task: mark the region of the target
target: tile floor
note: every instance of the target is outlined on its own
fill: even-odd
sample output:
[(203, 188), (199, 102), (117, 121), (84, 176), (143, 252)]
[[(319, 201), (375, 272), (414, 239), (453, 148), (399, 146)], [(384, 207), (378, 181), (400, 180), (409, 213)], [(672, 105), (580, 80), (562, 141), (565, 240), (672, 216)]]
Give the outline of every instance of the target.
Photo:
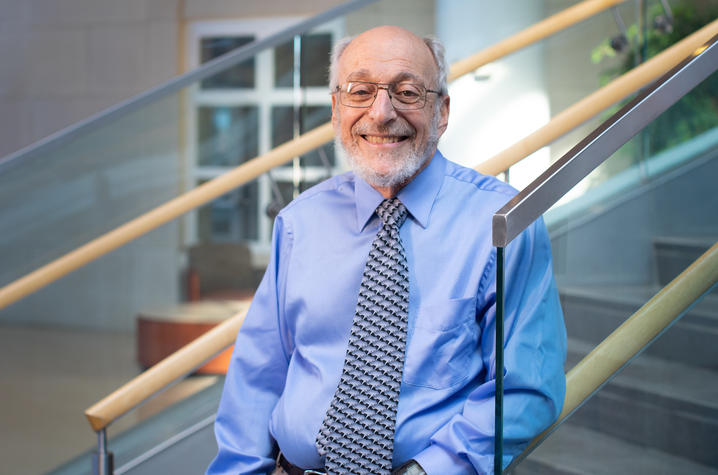
[[(83, 415), (84, 410), (141, 372), (135, 358), (135, 337), (133, 332), (112, 332), (31, 326), (27, 327), (0, 325), (0, 453), (3, 469), (11, 473), (33, 474), (46, 472), (92, 447), (96, 444), (96, 437)], [(206, 387), (215, 380), (214, 376), (191, 377), (111, 425), (109, 433), (117, 433), (160, 410), (173, 401)]]

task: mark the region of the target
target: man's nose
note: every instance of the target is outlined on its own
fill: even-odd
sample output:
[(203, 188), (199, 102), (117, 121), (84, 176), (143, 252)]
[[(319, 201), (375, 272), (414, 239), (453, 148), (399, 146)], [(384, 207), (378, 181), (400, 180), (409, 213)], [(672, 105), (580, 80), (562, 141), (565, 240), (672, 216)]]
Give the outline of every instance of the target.
[(382, 122), (386, 122), (396, 118), (397, 114), (390, 97), (389, 91), (383, 88), (377, 89), (377, 94), (369, 112), (370, 116), (375, 120)]

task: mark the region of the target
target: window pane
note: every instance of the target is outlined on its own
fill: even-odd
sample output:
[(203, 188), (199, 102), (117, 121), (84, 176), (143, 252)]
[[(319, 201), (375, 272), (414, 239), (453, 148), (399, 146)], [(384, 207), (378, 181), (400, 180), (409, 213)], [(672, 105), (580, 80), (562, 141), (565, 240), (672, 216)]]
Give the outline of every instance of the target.
[[(206, 79), (201, 82), (201, 89), (234, 88), (253, 88), (255, 82), (254, 78), (255, 64), (254, 58), (250, 58), (234, 66)], [(239, 36), (235, 37), (220, 37), (202, 38), (200, 42), (201, 56), (201, 64), (222, 55), (236, 48), (246, 45), (254, 40), (254, 36)]]
[(216, 199), (211, 203), (200, 208), (198, 215), (199, 239), (201, 243), (214, 242), (222, 242), (248, 240), (256, 240), (258, 236), (257, 222), (258, 212), (258, 182), (255, 180), (231, 192)]
[(235, 166), (258, 155), (258, 106), (250, 106), (233, 107), (227, 106), (201, 106), (198, 110), (198, 165), (203, 166)]
[(275, 48), (274, 62), (275, 64), (275, 87), (293, 87), (293, 41), (289, 41), (289, 42), (282, 44)]
[[(272, 147), (275, 147), (293, 138), (293, 106), (276, 106), (272, 108)], [(304, 133), (324, 123), (328, 122), (331, 118), (331, 106), (300, 106), (300, 133)], [(329, 144), (318, 149), (308, 153), (301, 158), (301, 166), (316, 166), (320, 167), (329, 166), (334, 166), (335, 161), (333, 145)], [(291, 167), (291, 163), (283, 165)]]
[[(301, 79), (300, 83), (301, 87), (325, 87), (328, 83), (328, 71), (332, 37), (330, 33), (302, 35), (301, 42), (301, 65), (300, 69)], [(293, 69), (294, 65), (293, 40), (278, 46), (275, 50), (275, 87), (293, 87)]]
[[(331, 120), (331, 106), (306, 106), (301, 108), (301, 133), (304, 133), (317, 127)], [(313, 166), (322, 167), (335, 165), (334, 146), (332, 142), (306, 154), (302, 157), (301, 166)]]
[(305, 36), (302, 38), (301, 61), (301, 82), (302, 86), (315, 86), (320, 87), (328, 85), (328, 71), (331, 46), (331, 33), (324, 33)]

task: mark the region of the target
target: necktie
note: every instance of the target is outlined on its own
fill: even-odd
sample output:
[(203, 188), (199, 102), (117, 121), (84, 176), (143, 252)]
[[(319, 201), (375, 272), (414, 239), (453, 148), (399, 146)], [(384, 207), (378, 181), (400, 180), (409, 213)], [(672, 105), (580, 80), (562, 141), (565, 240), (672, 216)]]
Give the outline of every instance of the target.
[(390, 474), (392, 469), (393, 442), (397, 407), (404, 361), (409, 295), (408, 269), (398, 230), (406, 218), (407, 210), (397, 197), (381, 202), (376, 211), (383, 224), (372, 244), (363, 276), (340, 383), (318, 434), (316, 443), (319, 453), (325, 457), (325, 467), (329, 474)]

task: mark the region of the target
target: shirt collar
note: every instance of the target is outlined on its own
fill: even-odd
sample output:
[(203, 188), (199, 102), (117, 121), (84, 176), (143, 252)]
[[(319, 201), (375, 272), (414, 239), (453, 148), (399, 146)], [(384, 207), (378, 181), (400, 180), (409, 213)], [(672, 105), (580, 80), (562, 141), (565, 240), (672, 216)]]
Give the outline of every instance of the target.
[[(418, 174), (415, 178), (399, 191), (397, 196), (406, 207), (412, 217), (424, 228), (428, 225), (430, 213), (436, 197), (443, 182), (446, 160), (437, 149), (427, 167)], [(357, 224), (358, 231), (364, 229), (377, 207), (384, 199), (380, 193), (360, 177), (355, 176), (355, 193)]]

